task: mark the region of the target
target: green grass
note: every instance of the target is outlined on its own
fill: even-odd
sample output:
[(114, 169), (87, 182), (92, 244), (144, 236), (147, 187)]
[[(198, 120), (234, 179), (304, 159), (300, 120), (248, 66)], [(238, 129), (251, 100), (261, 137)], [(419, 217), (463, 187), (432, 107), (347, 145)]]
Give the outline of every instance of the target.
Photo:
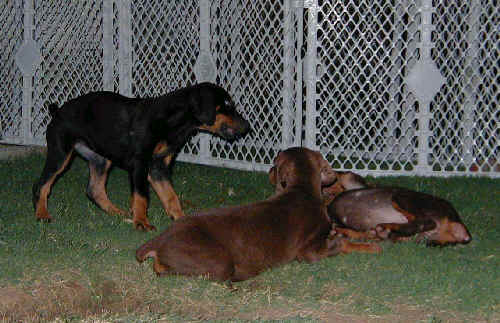
[[(159, 229), (155, 234), (138, 232), (120, 218), (106, 215), (86, 198), (87, 168), (83, 161), (76, 159), (71, 168), (55, 185), (49, 203), (49, 210), (55, 221), (49, 224), (35, 221), (31, 199), (31, 186), (40, 174), (44, 161), (42, 155), (32, 155), (25, 158), (0, 162), (1, 193), (0, 200), (0, 320), (44, 321), (59, 318), (70, 321), (96, 318), (127, 321), (241, 320), (332, 321), (352, 320), (365, 321), (380, 317), (392, 321), (395, 316), (410, 321), (439, 322), (477, 320), (494, 321), (499, 319), (500, 287), (499, 271), (500, 265), (500, 181), (486, 178), (433, 178), (399, 177), (368, 179), (375, 183), (403, 186), (434, 194), (447, 199), (457, 208), (474, 239), (469, 245), (443, 248), (428, 248), (413, 242), (396, 244), (382, 243), (384, 251), (380, 256), (358, 254), (334, 257), (314, 264), (292, 263), (266, 272), (251, 280), (235, 284), (239, 289), (233, 293), (222, 285), (204, 279), (173, 276), (158, 278), (153, 274), (150, 263), (138, 264), (133, 256), (137, 247), (169, 226), (170, 222), (153, 192), (149, 213), (150, 222)], [(253, 202), (264, 199), (273, 193), (266, 174), (176, 163), (173, 181), (187, 214), (199, 209)], [(108, 184), (110, 199), (125, 209), (129, 199), (129, 186), (126, 172), (114, 168)]]

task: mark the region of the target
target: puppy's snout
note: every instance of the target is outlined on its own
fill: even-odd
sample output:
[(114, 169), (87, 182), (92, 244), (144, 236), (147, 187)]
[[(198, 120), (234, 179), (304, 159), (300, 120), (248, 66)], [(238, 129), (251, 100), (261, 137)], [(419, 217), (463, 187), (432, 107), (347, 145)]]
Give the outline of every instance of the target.
[(250, 132), (251, 128), (250, 124), (247, 120), (243, 119), (242, 119), (240, 123), (238, 131), (241, 134), (239, 135), (244, 135)]
[(250, 128), (250, 123), (239, 115), (237, 116), (233, 116), (232, 119), (224, 123), (220, 127), (220, 134), (228, 140), (232, 140), (237, 139), (245, 135), (249, 132)]

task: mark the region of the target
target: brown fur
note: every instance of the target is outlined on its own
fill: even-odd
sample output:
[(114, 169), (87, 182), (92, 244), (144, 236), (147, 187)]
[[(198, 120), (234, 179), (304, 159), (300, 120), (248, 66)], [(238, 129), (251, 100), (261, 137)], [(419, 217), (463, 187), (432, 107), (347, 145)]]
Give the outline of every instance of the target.
[(418, 240), (427, 240), (429, 245), (441, 245), (471, 242), (470, 234), (460, 218), (457, 212), (448, 201), (431, 195), (402, 188), (388, 187), (364, 187), (364, 179), (353, 173), (338, 173), (338, 179), (345, 191), (337, 195), (328, 206), (328, 215), (341, 227), (336, 229), (340, 233), (355, 239), (389, 239), (393, 241), (406, 241), (410, 237), (416, 234)]
[(269, 176), (280, 185), (280, 191), (268, 199), (254, 204), (209, 210), (200, 214), (183, 217), (175, 222), (159, 236), (147, 242), (136, 251), (136, 259), (141, 262), (150, 257), (154, 258), (153, 268), (158, 275), (174, 273), (185, 275), (203, 275), (218, 281), (240, 281), (248, 279), (267, 269), (296, 260), (300, 261), (313, 262), (343, 252), (346, 248), (340, 239), (330, 235), (331, 225), (322, 202), (321, 187), (332, 183), (335, 179), (335, 173), (320, 153), (304, 148), (291, 148), (278, 154)]

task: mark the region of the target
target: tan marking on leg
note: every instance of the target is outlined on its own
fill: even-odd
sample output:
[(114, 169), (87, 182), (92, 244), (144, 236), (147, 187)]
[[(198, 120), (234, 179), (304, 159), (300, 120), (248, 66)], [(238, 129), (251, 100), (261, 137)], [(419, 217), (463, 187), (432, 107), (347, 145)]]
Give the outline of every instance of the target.
[(150, 225), (147, 216), (147, 209), (148, 203), (147, 199), (136, 192), (132, 193), (132, 199), (131, 206), (133, 217), (133, 222), (137, 230), (142, 230), (147, 231), (156, 230), (155, 226)]
[(45, 184), (41, 187), (40, 191), (40, 195), (36, 205), (35, 217), (39, 220), (46, 220), (50, 221), (52, 219), (48, 211), (48, 197), (50, 194), (52, 186), (58, 175), (63, 172), (68, 165), (72, 155), (73, 151), (70, 151), (62, 165)]
[(51, 217), (48, 212), (48, 206), (47, 204), (48, 196), (50, 193), (51, 187), (53, 183), (56, 176), (53, 176), (46, 184), (41, 187), (40, 192), (40, 196), (36, 205), (36, 210), (35, 215), (37, 219), (42, 220), (51, 220)]
[(406, 242), (411, 240), (413, 238), (410, 236), (408, 237), (398, 237), (394, 239), (394, 242)]
[(396, 231), (399, 230), (402, 224), (398, 223), (381, 223), (383, 224), (378, 224), (375, 229), (377, 237), (378, 237), (383, 240), (388, 239), (392, 231)]
[(155, 181), (148, 175), (148, 180), (159, 198), (166, 213), (174, 218), (175, 220), (183, 216), (184, 216), (179, 199), (172, 186), (170, 182), (165, 180), (161, 181)]
[(108, 198), (105, 185), (107, 180), (108, 172), (111, 166), (111, 161), (107, 160), (104, 172), (104, 174), (102, 175), (97, 174), (95, 169), (89, 165), (90, 175), (90, 182), (89, 184), (92, 197), (96, 203), (101, 208), (110, 215), (129, 216), (128, 212), (122, 210), (114, 205)]
[(391, 231), (395, 230), (399, 230), (401, 226), (401, 224), (397, 223), (385, 223), (377, 225), (382, 227), (386, 230), (390, 230)]
[(407, 211), (401, 208), (396, 202), (392, 201), (392, 205), (395, 210), (401, 213), (407, 218), (408, 222), (410, 222), (416, 219), (416, 217), (414, 214), (410, 213)]
[(347, 228), (340, 228), (336, 227), (335, 230), (336, 232), (341, 234), (349, 238), (353, 239), (368, 240), (372, 240), (377, 239), (376, 235), (372, 232), (368, 231), (365, 232), (357, 231)]
[(357, 243), (346, 240), (343, 240), (341, 246), (341, 251), (343, 254), (347, 254), (352, 252), (371, 253), (381, 253), (382, 249), (378, 244), (374, 243)]
[(157, 256), (155, 256), (154, 259), (153, 268), (156, 274), (159, 275), (159, 276), (168, 272), (168, 266), (166, 266), (160, 263)]
[(163, 161), (164, 161), (164, 162), (167, 166), (170, 165), (171, 162), (173, 158), (173, 154), (169, 154), (169, 155), (165, 157)]

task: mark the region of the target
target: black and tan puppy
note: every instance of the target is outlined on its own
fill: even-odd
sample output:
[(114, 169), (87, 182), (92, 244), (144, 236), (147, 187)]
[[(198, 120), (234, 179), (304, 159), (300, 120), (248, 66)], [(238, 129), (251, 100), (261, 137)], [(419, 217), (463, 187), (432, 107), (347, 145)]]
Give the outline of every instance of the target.
[(147, 219), (147, 209), (150, 184), (158, 195), (166, 212), (176, 219), (184, 215), (177, 196), (169, 180), (169, 167), (177, 152), (196, 131), (205, 131), (229, 140), (233, 140), (249, 131), (249, 123), (237, 113), (230, 96), (223, 88), (209, 83), (202, 83), (194, 86), (184, 88), (156, 98), (130, 98), (110, 92), (96, 92), (87, 94), (67, 102), (59, 109), (53, 104), (49, 108), (52, 119), (47, 128), (46, 136), (47, 144), (47, 159), (40, 179), (33, 187), (33, 200), (36, 218), (42, 220), (50, 220), (47, 203), (51, 188), (58, 175), (62, 174), (69, 164), (75, 151), (88, 161), (90, 177), (87, 189), (87, 196), (105, 211), (111, 214), (126, 215), (125, 211), (119, 209), (109, 200), (106, 191), (107, 176), (111, 166), (115, 165), (128, 171), (132, 190), (131, 207), (134, 226), (145, 231), (154, 229)]
[(321, 187), (332, 183), (336, 177), (334, 172), (320, 153), (303, 148), (291, 148), (279, 153), (270, 172), (270, 176), (274, 182), (280, 183), (281, 191), (264, 201), (248, 205), (216, 209), (191, 216), (187, 216), (175, 222), (159, 236), (147, 242), (136, 251), (136, 259), (141, 262), (150, 257), (154, 258), (154, 270), (157, 274), (208, 275), (210, 279), (221, 281), (240, 281), (248, 279), (267, 269), (296, 260), (300, 261), (313, 262), (342, 252), (342, 238), (330, 236), (331, 224), (326, 213), (326, 209), (322, 204)]
[(338, 172), (338, 181), (334, 184), (336, 192), (344, 191), (336, 196), (328, 207), (328, 215), (340, 226), (334, 230), (351, 238), (372, 239), (389, 239), (393, 241), (405, 240), (412, 236), (417, 234), (417, 240), (426, 240), (429, 245), (442, 245), (470, 242), (471, 238), (470, 234), (452, 205), (446, 200), (427, 194), (402, 188), (388, 187), (367, 187), (365, 182), (359, 175), (349, 172)]

